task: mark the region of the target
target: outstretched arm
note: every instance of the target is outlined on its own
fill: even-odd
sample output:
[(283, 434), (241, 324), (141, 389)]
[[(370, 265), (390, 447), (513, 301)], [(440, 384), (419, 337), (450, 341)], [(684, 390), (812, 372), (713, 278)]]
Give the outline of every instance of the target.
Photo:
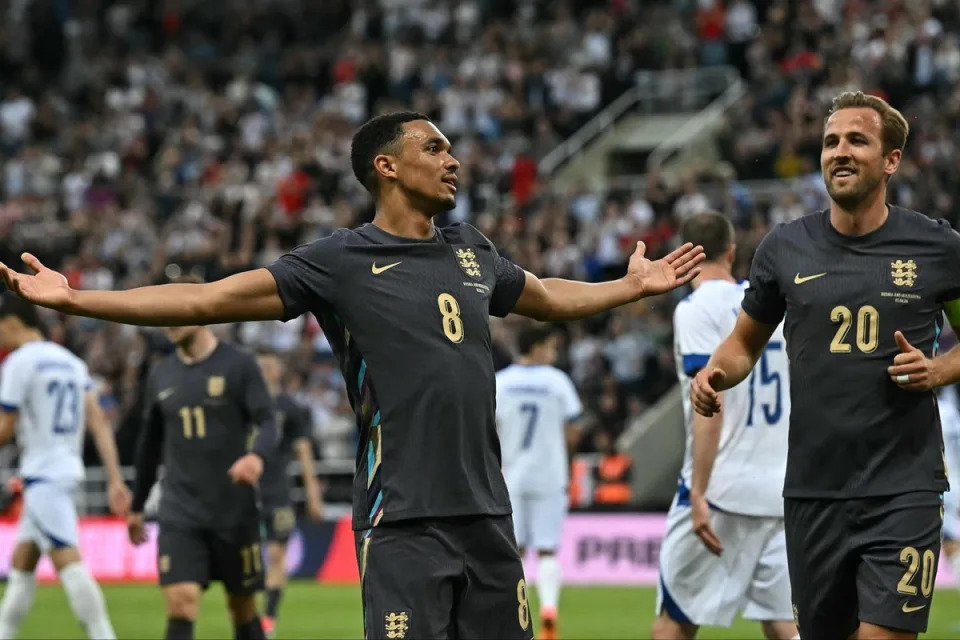
[(626, 276), (617, 280), (600, 283), (588, 283), (554, 278), (540, 279), (527, 271), (525, 285), (513, 312), (543, 321), (568, 321), (581, 319), (643, 298), (664, 293), (687, 283), (700, 273), (697, 265), (704, 260), (703, 248), (687, 243), (660, 260), (650, 261), (644, 257), (645, 243), (638, 242), (637, 249), (631, 257)]
[(13, 292), (32, 303), (73, 315), (92, 317), (120, 323), (145, 326), (180, 326), (277, 319), (283, 319), (284, 308), (275, 279), (267, 269), (247, 271), (207, 284), (170, 284), (142, 287), (123, 291), (77, 290), (70, 288), (64, 276), (43, 266), (32, 254), (23, 254), (22, 259), (35, 275), (20, 274), (0, 262), (0, 274)]

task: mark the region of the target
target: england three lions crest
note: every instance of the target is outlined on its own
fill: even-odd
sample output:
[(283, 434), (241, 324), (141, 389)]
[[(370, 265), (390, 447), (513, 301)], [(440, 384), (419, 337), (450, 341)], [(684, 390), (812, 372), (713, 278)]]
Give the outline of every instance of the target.
[(212, 376), (208, 378), (207, 390), (210, 397), (217, 397), (222, 396), (225, 390), (225, 380), (224, 376)]
[(386, 637), (391, 639), (401, 640), (405, 639), (409, 627), (410, 611), (399, 611), (397, 612), (387, 612), (384, 616), (384, 628)]
[(478, 280), (482, 278), (479, 262), (473, 250), (468, 248), (460, 248), (455, 250), (455, 255), (461, 269), (469, 276)]
[(896, 286), (907, 288), (913, 287), (918, 277), (916, 261), (912, 260), (898, 260), (891, 262), (891, 275), (892, 281)]

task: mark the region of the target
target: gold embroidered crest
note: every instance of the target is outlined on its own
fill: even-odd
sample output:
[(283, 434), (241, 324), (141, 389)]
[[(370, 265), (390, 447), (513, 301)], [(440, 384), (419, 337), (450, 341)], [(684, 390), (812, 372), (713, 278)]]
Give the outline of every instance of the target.
[(482, 275), (479, 263), (473, 250), (468, 248), (455, 249), (455, 254), (461, 269), (469, 276), (475, 279), (481, 279)]
[(903, 261), (899, 259), (891, 263), (891, 277), (894, 284), (899, 287), (913, 287), (917, 278), (917, 266), (914, 260)]
[(210, 397), (217, 397), (223, 395), (225, 388), (225, 378), (222, 376), (212, 376), (208, 378), (207, 392)]
[(406, 638), (406, 634), (409, 628), (409, 621), (410, 613), (407, 611), (400, 611), (398, 612), (386, 612), (384, 619), (384, 626), (386, 637), (391, 639), (402, 640)]

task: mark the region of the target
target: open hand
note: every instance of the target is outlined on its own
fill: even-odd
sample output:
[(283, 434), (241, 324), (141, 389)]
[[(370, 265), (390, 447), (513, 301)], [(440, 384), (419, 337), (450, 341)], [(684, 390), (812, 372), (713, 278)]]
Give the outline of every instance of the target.
[(717, 388), (726, 378), (725, 372), (717, 367), (711, 367), (708, 369), (704, 368), (699, 371), (691, 382), (690, 398), (696, 412), (705, 417), (711, 417), (722, 409)]
[(637, 243), (637, 248), (629, 260), (627, 277), (634, 279), (641, 291), (640, 298), (661, 294), (676, 288), (692, 280), (701, 271), (697, 267), (705, 258), (702, 246), (693, 247), (692, 243), (686, 243), (663, 258), (653, 261), (644, 258), (646, 245), (642, 241)]
[(254, 453), (248, 453), (236, 461), (228, 471), (232, 481), (236, 484), (256, 485), (263, 471), (263, 462), (260, 456)]
[(888, 367), (888, 374), (893, 382), (903, 389), (913, 391), (927, 391), (936, 386), (935, 375), (933, 361), (925, 356), (922, 351), (911, 345), (899, 330), (894, 333), (895, 340), (901, 352), (895, 356), (893, 366)]
[(73, 291), (69, 286), (65, 277), (61, 274), (45, 267), (36, 257), (29, 253), (23, 253), (21, 258), (35, 275), (30, 275), (16, 272), (4, 264), (0, 262), (0, 275), (8, 288), (15, 294), (32, 303), (57, 310), (64, 310), (69, 304), (73, 295)]

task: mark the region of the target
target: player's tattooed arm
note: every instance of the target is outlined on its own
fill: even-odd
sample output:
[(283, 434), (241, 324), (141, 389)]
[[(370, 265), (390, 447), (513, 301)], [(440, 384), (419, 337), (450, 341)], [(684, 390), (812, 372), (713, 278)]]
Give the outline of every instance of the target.
[(214, 282), (202, 284), (168, 284), (142, 287), (123, 291), (79, 290), (71, 288), (63, 275), (46, 267), (33, 255), (26, 253), (21, 257), (34, 275), (19, 273), (0, 263), (0, 273), (8, 288), (21, 297), (35, 304), (73, 315), (91, 317), (127, 324), (145, 326), (175, 326), (278, 319), (283, 319), (284, 309), (274, 277), (265, 268), (244, 272)]
[(646, 297), (662, 294), (685, 284), (699, 274), (698, 266), (704, 259), (703, 248), (687, 243), (661, 259), (652, 261), (644, 257), (645, 243), (638, 242), (636, 251), (630, 259), (627, 274), (620, 279), (599, 283), (588, 283), (555, 278), (540, 279), (527, 271), (525, 285), (513, 311), (538, 320), (551, 321), (569, 321), (582, 319)]
[(11, 411), (4, 410), (0, 410), (0, 447), (4, 446), (13, 439), (14, 434), (19, 412), (15, 410)]

